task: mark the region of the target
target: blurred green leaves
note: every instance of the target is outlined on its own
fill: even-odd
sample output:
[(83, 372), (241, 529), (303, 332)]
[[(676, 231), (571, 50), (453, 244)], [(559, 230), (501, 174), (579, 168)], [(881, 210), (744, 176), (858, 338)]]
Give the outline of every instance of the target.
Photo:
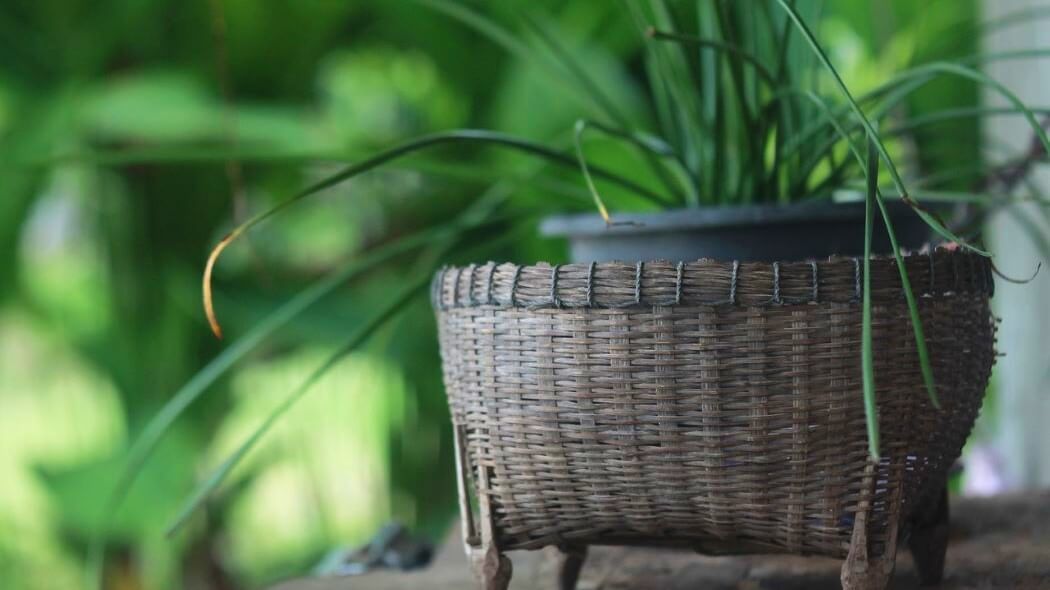
[(423, 53), (381, 48), (334, 52), (319, 65), (318, 83), (326, 128), (336, 136), (338, 145), (387, 145), (398, 139), (434, 129), (458, 127), (465, 123), (470, 109), (469, 98), (457, 92), (443, 80), (434, 62)]
[[(0, 8), (0, 302), (31, 319), (31, 332), (64, 342), (62, 355), (78, 358), (75, 372), (47, 351), (40, 373), (94, 374), (91, 390), (108, 401), (73, 418), (48, 410), (29, 417), (9, 411), (42, 395), (45, 380), (1, 381), (0, 434), (20, 431), (80, 455), (8, 453), (7, 469), (28, 484), (18, 502), (40, 525), (28, 545), (50, 553), (33, 562), (25, 550), (0, 542), (0, 580), (12, 562), (24, 571), (56, 571), (56, 580), (77, 573), (102, 480), (114, 483), (114, 454), (197, 369), (220, 356), (197, 309), (199, 272), (205, 253), (233, 222), (224, 159), (247, 153), (243, 177), (250, 211), (264, 210), (276, 200), (335, 172), (335, 161), (358, 161), (407, 137), (455, 127), (495, 128), (570, 149), (573, 122), (583, 119), (653, 127), (662, 115), (648, 110), (639, 33), (618, 3), (515, 2), (471, 5), (524, 37), (531, 53), (525, 60), (459, 21), (405, 2), (215, 2), (224, 12), (231, 101), (224, 101), (216, 71), (213, 3), (160, 0), (42, 1), (12, 0)], [(328, 296), (290, 325), (262, 341), (226, 378), (214, 378), (209, 396), (184, 415), (122, 510), (110, 540), (109, 563), (136, 556), (151, 587), (175, 587), (203, 570), (201, 554), (227, 556), (213, 566), (254, 584), (301, 569), (328, 544), (357, 542), (388, 514), (440, 536), (454, 511), (447, 422), (430, 308), (414, 301), (405, 320), (377, 333), (376, 342), (328, 376), (318, 391), (233, 478), (234, 482), (176, 544), (160, 540), (159, 531), (204, 465), (216, 463), (319, 358), (422, 265), (414, 256), (399, 255)], [(527, 177), (537, 166), (525, 158), (466, 145), (450, 146), (353, 179), (259, 232), (251, 245), (230, 253), (217, 297), (229, 314), (231, 332), (242, 334), (300, 289), (358, 255), (429, 226), (446, 223), (495, 180)], [(975, 51), (974, 20), (973, 0), (943, 10), (895, 0), (872, 18), (871, 3), (829, 0), (824, 11), (832, 25), (821, 30), (851, 87), (870, 84), (887, 70)], [(915, 135), (918, 146), (896, 136), (887, 147), (893, 156), (918, 153), (916, 174), (979, 160), (975, 120), (930, 125)], [(577, 171), (569, 167), (525, 188), (514, 185), (512, 214), (587, 208), (586, 189)], [(650, 189), (663, 184), (637, 149), (594, 133), (587, 136), (586, 158)], [(886, 114), (891, 130), (934, 106), (974, 107), (977, 93), (965, 80), (932, 83)], [(526, 236), (487, 251), (487, 257), (528, 262), (561, 257), (560, 246)], [(785, 193), (807, 181), (797, 177), (813, 166), (812, 180), (835, 179), (830, 160), (809, 161), (808, 142), (791, 153), (793, 178), (761, 181)], [(701, 154), (710, 194), (748, 189), (717, 174), (740, 163), (709, 149)], [(705, 101), (700, 119), (715, 133), (743, 122), (740, 112)], [(598, 186), (613, 211), (656, 206), (598, 178)], [(566, 55), (607, 95), (601, 101), (574, 91)], [(822, 128), (813, 145), (831, 141), (837, 165), (849, 154), (839, 135)], [(828, 113), (800, 98), (798, 121), (824, 123)], [(681, 50), (691, 65), (716, 68), (715, 51)], [(95, 446), (67, 434), (102, 426), (113, 431)], [(760, 36), (746, 50), (773, 56), (778, 48)], [(791, 59), (813, 59), (797, 38), (787, 46)], [(738, 83), (750, 97), (757, 83), (745, 70)], [(707, 36), (723, 27), (715, 18), (697, 26)], [(818, 18), (816, 3), (799, 2), (809, 20)], [(45, 248), (56, 232), (67, 238), (56, 251)], [(783, 28), (785, 20), (770, 12), (770, 27)], [(355, 398), (374, 402), (355, 415)], [(499, 235), (481, 234), (476, 241), (487, 245)], [(738, 84), (727, 70), (719, 84)], [(270, 536), (256, 552), (253, 541)]]
[(201, 81), (186, 73), (170, 72), (148, 72), (123, 76), (109, 81), (87, 96), (84, 102), (82, 124), (92, 137), (104, 141), (151, 142), (169, 142), (211, 140), (217, 141), (222, 139), (223, 106)]

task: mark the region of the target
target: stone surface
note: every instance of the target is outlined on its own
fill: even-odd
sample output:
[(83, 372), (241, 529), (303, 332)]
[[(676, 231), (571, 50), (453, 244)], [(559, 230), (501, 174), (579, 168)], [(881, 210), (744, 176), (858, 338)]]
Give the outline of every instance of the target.
[[(1050, 491), (1041, 493), (985, 499), (957, 499), (953, 502), (951, 536), (944, 582), (939, 588), (950, 590), (1008, 589), (1013, 590), (1050, 590)], [(839, 588), (840, 560), (783, 556), (711, 557), (687, 552), (634, 548), (592, 547), (582, 573), (577, 590), (616, 590), (646, 588), (676, 590), (829, 590)], [(411, 573), (378, 572), (359, 577), (288, 581), (272, 590), (396, 590), (408, 589), (459, 590), (475, 588), (458, 538), (450, 538), (428, 569)], [(544, 590), (554, 587), (549, 557), (543, 552), (510, 552), (514, 565), (513, 590)], [(906, 549), (898, 552), (897, 569), (890, 588), (896, 590), (919, 588), (918, 578)]]

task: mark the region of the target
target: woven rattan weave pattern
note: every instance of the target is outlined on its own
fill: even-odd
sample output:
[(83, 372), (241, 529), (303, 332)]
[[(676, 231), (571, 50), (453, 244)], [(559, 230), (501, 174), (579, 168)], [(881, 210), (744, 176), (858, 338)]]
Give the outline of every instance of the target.
[(932, 409), (925, 391), (900, 278), (893, 259), (872, 259), (873, 338), (882, 457), (874, 476), (869, 468), (860, 375), (860, 263), (854, 259), (774, 264), (703, 261), (516, 266), (493, 264), (445, 269), (437, 275), (432, 294), (439, 324), (445, 382), (454, 421), (462, 434), (467, 471), (490, 507), (495, 544), (501, 551), (550, 545), (628, 543), (689, 545), (708, 552), (767, 551), (846, 556), (857, 515), (864, 512), (872, 553), (879, 554), (922, 499), (941, 490), (947, 468), (958, 455), (976, 417), (994, 358), (994, 323), (987, 304), (993, 284), (988, 260), (968, 253), (941, 251), (907, 257), (908, 276), (916, 292), (943, 410)]

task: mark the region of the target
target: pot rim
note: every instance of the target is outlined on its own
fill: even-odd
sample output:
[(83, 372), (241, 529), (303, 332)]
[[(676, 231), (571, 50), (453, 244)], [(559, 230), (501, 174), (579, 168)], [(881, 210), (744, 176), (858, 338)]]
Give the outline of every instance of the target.
[[(618, 213), (614, 215), (614, 225), (607, 225), (597, 213), (564, 214), (548, 216), (541, 221), (539, 228), (541, 235), (548, 237), (635, 235), (717, 228), (722, 229), (751, 226), (808, 224), (863, 219), (864, 202), (841, 202), (811, 201), (788, 204), (759, 205), (709, 206), (697, 208), (679, 208), (649, 212)], [(911, 212), (910, 207), (898, 200), (885, 203), (893, 216)]]

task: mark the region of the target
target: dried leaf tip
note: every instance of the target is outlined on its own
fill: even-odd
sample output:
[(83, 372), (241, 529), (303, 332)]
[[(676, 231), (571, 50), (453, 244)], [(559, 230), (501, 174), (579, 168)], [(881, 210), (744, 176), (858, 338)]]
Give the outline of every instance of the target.
[(212, 276), (215, 263), (223, 251), (236, 236), (236, 231), (227, 235), (213, 248), (208, 257), (202, 279), (202, 289), (203, 305), (206, 317), (213, 334), (220, 340), (223, 338), (223, 333), (215, 312), (214, 308), (212, 288)]
[(991, 268), (995, 275), (1010, 283), (1022, 285), (1027, 284), (1035, 280), (1041, 270), (1043, 264), (1040, 260), (1031, 276), (1026, 279), (1022, 279), (1011, 277), (1002, 272), (994, 263), (991, 263)]

